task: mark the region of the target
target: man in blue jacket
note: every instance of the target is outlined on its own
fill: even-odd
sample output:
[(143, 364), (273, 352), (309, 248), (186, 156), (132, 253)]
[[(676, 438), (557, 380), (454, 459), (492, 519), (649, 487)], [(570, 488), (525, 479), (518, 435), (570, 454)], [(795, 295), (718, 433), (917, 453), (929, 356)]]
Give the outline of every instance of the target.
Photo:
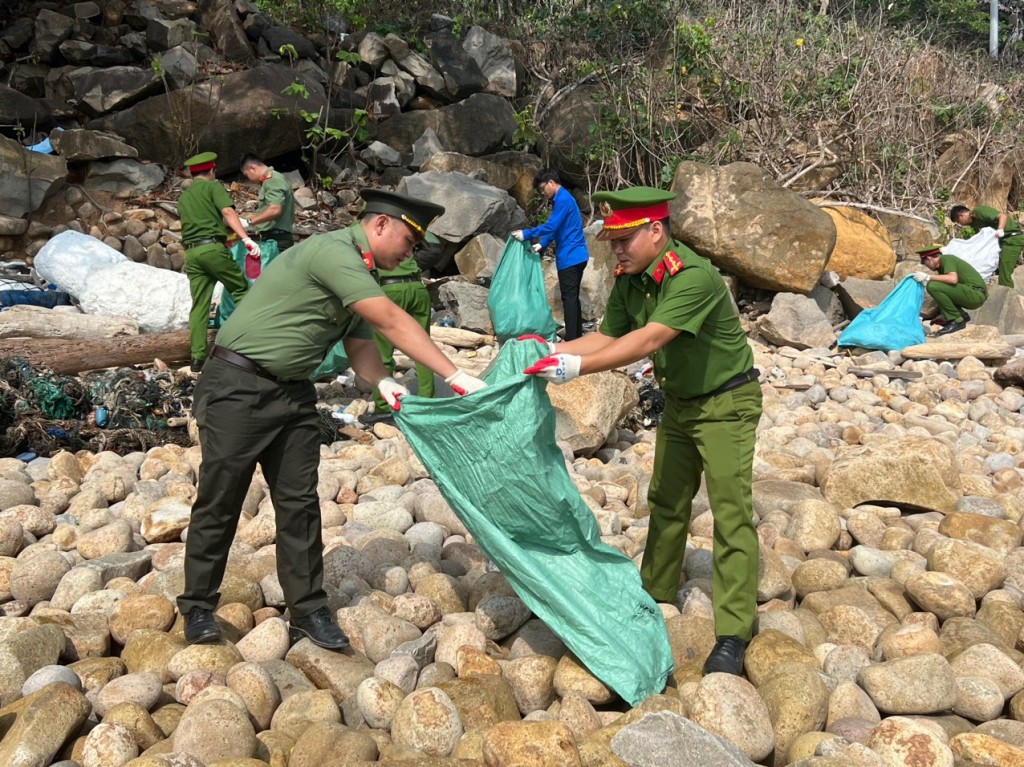
[(552, 210), (547, 221), (538, 227), (513, 231), (511, 236), (520, 241), (540, 239), (539, 245), (533, 245), (538, 253), (554, 241), (556, 252), (556, 263), (565, 324), (564, 341), (570, 341), (583, 335), (581, 304), (579, 295), (582, 278), (589, 256), (583, 230), (583, 223), (578, 205), (570, 193), (563, 188), (555, 171), (543, 168), (534, 178), (534, 187), (545, 197), (552, 202)]

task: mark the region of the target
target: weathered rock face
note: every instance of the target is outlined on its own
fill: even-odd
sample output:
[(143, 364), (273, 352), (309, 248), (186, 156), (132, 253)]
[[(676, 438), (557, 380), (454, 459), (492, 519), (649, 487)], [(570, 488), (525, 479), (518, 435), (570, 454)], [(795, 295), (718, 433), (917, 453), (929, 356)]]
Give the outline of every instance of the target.
[(516, 66), (508, 41), (493, 34), (478, 26), (472, 26), (461, 43), (476, 63), (487, 80), (485, 91), (509, 98), (516, 96), (518, 82)]
[(882, 302), (895, 286), (894, 282), (887, 280), (880, 281), (856, 278), (846, 278), (836, 288), (836, 292), (848, 317), (855, 318), (862, 310), (875, 307)]
[(138, 157), (138, 151), (115, 137), (99, 132), (82, 129), (71, 129), (60, 131), (53, 131), (50, 136), (51, 144), (56, 152), (67, 161), (87, 161), (111, 158), (128, 158), (133, 159)]
[(854, 277), (866, 279), (880, 279), (891, 275), (896, 262), (896, 254), (891, 244), (888, 232), (884, 226), (870, 216), (855, 208), (827, 206), (820, 208), (829, 215), (836, 228), (836, 242), (828, 262), (828, 269), (837, 273), (842, 277)]
[(399, 114), (384, 121), (376, 129), (374, 137), (402, 152), (411, 152), (415, 141), (429, 128), (436, 133), (442, 145), (449, 150), (473, 156), (485, 155), (510, 146), (516, 129), (515, 114), (510, 103), (506, 99), (489, 94), (478, 93), (461, 102), (435, 110), (417, 110)]
[(776, 295), (769, 313), (758, 318), (757, 325), (759, 333), (769, 342), (782, 346), (790, 346), (797, 349), (804, 349), (816, 347), (828, 348), (835, 342), (836, 336), (829, 321), (813, 298), (792, 293), (781, 293)]
[(678, 195), (670, 204), (673, 234), (713, 262), (717, 267), (754, 287), (807, 294), (816, 286), (836, 242), (836, 231), (829, 215), (789, 190), (780, 187), (761, 169), (749, 163), (736, 163), (720, 168), (693, 162), (683, 162), (678, 167), (671, 187)]
[[(180, 167), (191, 147), (198, 146), (218, 154), (218, 173), (236, 170), (243, 154), (252, 146), (272, 146), (281, 154), (302, 147), (306, 123), (299, 113), (300, 108), (312, 113), (326, 107), (324, 90), (318, 83), (286, 66), (271, 64), (201, 82), (193, 88), (152, 97), (118, 113), (90, 122), (89, 128), (114, 132), (139, 151), (140, 157), (174, 167)], [(297, 78), (305, 85), (309, 93), (309, 100), (281, 93)], [(275, 119), (264, 119), (271, 111), (280, 116)]]
[(13, 140), (0, 135), (0, 214), (15, 217), (20, 217), (39, 208), (47, 197), (59, 189), (67, 174), (66, 162), (61, 158), (29, 151)]
[(988, 298), (978, 309), (971, 312), (972, 320), (978, 324), (995, 326), (1002, 335), (1024, 334), (1024, 296), (1015, 290), (997, 285), (989, 285), (988, 290)]
[(821, 486), (822, 492), (829, 501), (843, 509), (869, 502), (909, 506), (940, 511), (952, 511), (962, 491), (954, 453), (944, 442), (924, 438), (917, 438), (871, 446), (843, 448), (837, 454), (835, 460), (825, 468)]
[(581, 377), (562, 386), (548, 386), (548, 393), (556, 412), (556, 437), (566, 442), (577, 454), (589, 455), (603, 444), (620, 419), (638, 403), (638, 397), (635, 387), (621, 374), (604, 372)]

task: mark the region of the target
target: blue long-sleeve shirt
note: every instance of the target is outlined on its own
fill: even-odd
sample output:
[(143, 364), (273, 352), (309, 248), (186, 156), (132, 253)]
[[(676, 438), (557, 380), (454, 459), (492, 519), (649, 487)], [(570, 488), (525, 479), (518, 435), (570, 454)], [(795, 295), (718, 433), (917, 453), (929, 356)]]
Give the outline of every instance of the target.
[(573, 197), (564, 187), (560, 187), (553, 198), (553, 208), (547, 221), (539, 226), (523, 231), (524, 238), (528, 240), (538, 238), (543, 248), (554, 241), (556, 250), (556, 266), (559, 271), (587, 261), (589, 256), (583, 231), (583, 223), (579, 208)]

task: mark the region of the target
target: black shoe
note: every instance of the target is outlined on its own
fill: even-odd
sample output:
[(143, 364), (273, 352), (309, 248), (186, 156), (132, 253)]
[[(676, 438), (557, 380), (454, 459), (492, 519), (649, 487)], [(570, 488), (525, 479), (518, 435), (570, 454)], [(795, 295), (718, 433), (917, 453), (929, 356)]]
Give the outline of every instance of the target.
[(219, 641), (222, 637), (221, 631), (216, 622), (212, 611), (201, 607), (192, 607), (185, 617), (185, 636), (187, 644), (204, 644)]
[(337, 650), (343, 650), (349, 648), (349, 641), (331, 616), (328, 608), (323, 606), (310, 615), (299, 617), (292, 617), (290, 621), (289, 638), (291, 643), (295, 643), (304, 638), (308, 638), (315, 644), (326, 649)]
[(191, 369), (193, 373), (200, 373), (206, 360), (202, 359), (192, 359), (190, 365)]
[(370, 426), (379, 423), (384, 423), (393, 426), (395, 425), (394, 415), (392, 411), (385, 411), (383, 412), (367, 413), (358, 417), (360, 422), (367, 426)]
[(960, 320), (958, 321), (953, 321), (946, 324), (945, 326), (935, 333), (936, 337), (942, 336), (954, 333), (964, 329), (966, 326), (966, 320)]
[(718, 637), (718, 639), (703, 667), (703, 675), (714, 673), (726, 673), (738, 676), (742, 675), (744, 655), (748, 642), (735, 636)]
[(962, 309), (960, 310), (962, 315), (964, 323), (970, 322), (971, 318), (971, 317), (968, 312)]

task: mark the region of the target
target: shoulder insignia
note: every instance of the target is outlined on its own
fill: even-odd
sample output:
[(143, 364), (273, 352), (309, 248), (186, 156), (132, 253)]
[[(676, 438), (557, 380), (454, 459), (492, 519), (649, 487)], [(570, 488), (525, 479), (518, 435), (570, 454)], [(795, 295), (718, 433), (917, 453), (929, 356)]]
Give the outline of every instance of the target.
[(673, 251), (668, 251), (663, 259), (663, 263), (669, 274), (673, 276), (684, 269), (685, 265), (677, 254)]
[(625, 273), (623, 268), (621, 264), (617, 264), (613, 272), (613, 277), (617, 278), (621, 276)]
[(666, 267), (664, 261), (658, 263), (653, 272), (652, 276), (655, 282), (660, 285), (663, 280), (666, 271)]
[(364, 252), (360, 251), (362, 259), (364, 263), (368, 270), (373, 271), (375, 268), (375, 263), (371, 252), (368, 251)]

